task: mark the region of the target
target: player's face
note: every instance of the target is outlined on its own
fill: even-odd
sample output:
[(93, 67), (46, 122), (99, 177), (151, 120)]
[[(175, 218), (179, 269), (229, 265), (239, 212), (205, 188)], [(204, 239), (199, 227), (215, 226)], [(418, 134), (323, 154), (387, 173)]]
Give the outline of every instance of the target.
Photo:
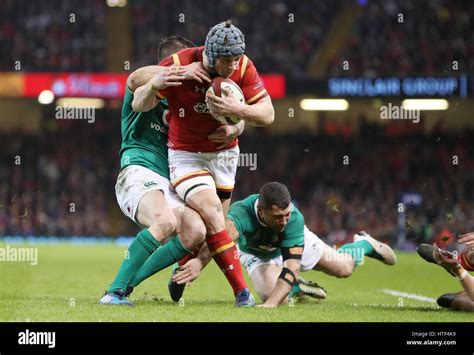
[(291, 205), (284, 209), (279, 208), (275, 205), (271, 205), (273, 206), (269, 209), (262, 209), (262, 213), (263, 221), (268, 227), (276, 232), (282, 232), (285, 228), (289, 221), (291, 216)]
[(239, 69), (239, 63), (241, 56), (232, 56), (230, 57), (219, 57), (216, 61), (214, 68), (218, 74), (219, 76), (224, 77), (226, 78), (231, 76), (234, 71)]

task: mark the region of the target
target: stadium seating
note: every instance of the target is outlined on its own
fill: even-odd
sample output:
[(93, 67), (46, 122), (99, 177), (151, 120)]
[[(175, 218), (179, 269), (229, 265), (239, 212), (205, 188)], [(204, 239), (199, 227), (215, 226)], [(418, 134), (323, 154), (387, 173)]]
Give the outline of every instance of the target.
[[(234, 200), (259, 191), (258, 187), (271, 180), (279, 180), (288, 185), (295, 202), (304, 214), (309, 227), (332, 244), (339, 244), (350, 239), (355, 230), (365, 229), (380, 238), (395, 243), (399, 230), (397, 205), (403, 192), (418, 192), (424, 197), (422, 208), (407, 208), (407, 229), (409, 241), (426, 242), (439, 237), (445, 227), (453, 234), (474, 230), (474, 210), (470, 204), (474, 198), (474, 166), (473, 131), (464, 130), (461, 136), (436, 129), (426, 136), (419, 131), (396, 132), (388, 126), (380, 126), (362, 122), (350, 136), (339, 133), (323, 133), (316, 135), (305, 132), (289, 135), (271, 135), (263, 129), (253, 133), (249, 131), (241, 139), (241, 153), (256, 154), (257, 161), (256, 170), (242, 165), (238, 171)], [(119, 128), (112, 115), (108, 121), (114, 125), (100, 125), (105, 119), (100, 119), (91, 129), (79, 131), (68, 121), (60, 122), (56, 131), (46, 131), (39, 137), (18, 133), (0, 137), (7, 145), (1, 150), (0, 179), (0, 235), (113, 235), (112, 224), (127, 220), (124, 216), (111, 214), (117, 210), (114, 192), (115, 179), (118, 172)], [(131, 222), (128, 227), (119, 229), (119, 234), (135, 233)], [(22, 157), (21, 165), (12, 167), (12, 159), (18, 154)], [(349, 165), (343, 165), (344, 154), (349, 156)], [(453, 155), (458, 156), (459, 165), (453, 164)], [(76, 213), (70, 211), (70, 203), (75, 203)], [(27, 211), (27, 218), (20, 217)]]

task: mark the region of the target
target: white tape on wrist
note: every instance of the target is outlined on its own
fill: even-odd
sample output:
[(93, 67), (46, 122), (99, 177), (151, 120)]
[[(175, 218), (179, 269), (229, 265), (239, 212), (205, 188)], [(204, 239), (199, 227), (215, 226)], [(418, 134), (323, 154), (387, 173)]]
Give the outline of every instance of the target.
[(458, 280), (461, 281), (465, 279), (467, 277), (468, 273), (465, 269), (461, 274), (462, 275), (458, 276)]

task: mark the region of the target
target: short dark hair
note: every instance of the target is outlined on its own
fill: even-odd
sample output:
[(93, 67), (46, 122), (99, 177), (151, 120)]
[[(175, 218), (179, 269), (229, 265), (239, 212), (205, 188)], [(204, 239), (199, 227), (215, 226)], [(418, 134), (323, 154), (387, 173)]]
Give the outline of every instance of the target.
[(258, 206), (264, 209), (269, 209), (272, 205), (276, 205), (277, 207), (282, 209), (286, 208), (290, 205), (291, 201), (291, 196), (289, 191), (286, 186), (278, 182), (271, 182), (266, 184), (260, 189)]
[(165, 58), (177, 52), (182, 49), (197, 46), (193, 42), (182, 36), (175, 35), (173, 36), (167, 37), (161, 40), (158, 46), (157, 55), (158, 53), (158, 63), (162, 61)]

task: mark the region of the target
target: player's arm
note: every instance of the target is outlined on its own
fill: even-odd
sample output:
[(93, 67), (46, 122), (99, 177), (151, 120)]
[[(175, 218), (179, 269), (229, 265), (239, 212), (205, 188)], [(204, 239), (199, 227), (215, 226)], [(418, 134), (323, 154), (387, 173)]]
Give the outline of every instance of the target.
[(163, 90), (169, 87), (173, 87), (182, 85), (182, 81), (185, 80), (184, 71), (182, 68), (176, 67), (167, 67), (155, 75), (145, 84), (136, 89), (132, 103), (132, 107), (135, 112), (147, 112), (154, 108), (159, 102), (157, 95), (159, 95), (158, 90)]
[(245, 121), (241, 120), (238, 124), (232, 125), (223, 125), (219, 127), (207, 137), (209, 140), (215, 143), (221, 143), (216, 149), (222, 149), (231, 143), (239, 136), (242, 134), (245, 128)]
[(436, 244), (433, 244), (434, 250), (433, 256), (435, 260), (438, 264), (446, 269), (455, 275), (458, 279), (466, 292), (470, 298), (474, 301), (474, 279), (459, 263), (453, 253), (443, 250), (439, 249)]
[(225, 87), (223, 90), (227, 96), (219, 97), (215, 95), (209, 95), (206, 97), (206, 101), (212, 114), (215, 116), (224, 115), (222, 116), (230, 115), (234, 115), (239, 117), (248, 123), (254, 126), (268, 126), (273, 123), (275, 114), (271, 99), (268, 95), (264, 97), (254, 104), (249, 105), (239, 102), (232, 92)]
[(279, 276), (275, 287), (271, 294), (264, 304), (260, 305), (260, 307), (267, 308), (275, 308), (279, 305), (285, 303), (292, 288), (297, 283), (303, 250), (303, 246), (294, 246), (296, 247), (285, 248), (281, 248), (284, 261), (282, 270)]
[(471, 232), (460, 236), (458, 240), (458, 241), (460, 244), (464, 244), (468, 246), (473, 246), (474, 244), (474, 232)]
[[(158, 74), (167, 67), (165, 66), (152, 65), (140, 68), (131, 73), (127, 79), (127, 85), (132, 92), (133, 92), (138, 88), (144, 85), (151, 80), (154, 76)], [(204, 80), (205, 81), (211, 82), (210, 76), (203, 66), (201, 62), (195, 62), (187, 65), (182, 66), (184, 77), (185, 75), (185, 80), (195, 80), (202, 84)]]
[(127, 85), (129, 89), (133, 92), (138, 88), (144, 85), (151, 79), (156, 75), (160, 73), (165, 67), (160, 66), (156, 65), (152, 65), (150, 66), (146, 66), (138, 69), (133, 72), (128, 76), (127, 81)]
[(268, 126), (273, 123), (275, 114), (273, 106), (271, 100), (270, 96), (266, 96), (256, 103), (251, 105), (240, 105), (235, 114), (250, 124), (254, 126)]
[[(204, 243), (199, 252), (197, 257), (188, 261), (185, 265), (181, 267), (180, 271), (173, 276), (173, 281), (179, 284), (183, 284), (194, 280), (199, 277), (201, 272), (209, 263), (213, 259), (206, 242)], [(226, 219), (226, 228), (230, 236), (235, 242), (239, 237), (239, 233), (233, 221), (227, 218)]]

